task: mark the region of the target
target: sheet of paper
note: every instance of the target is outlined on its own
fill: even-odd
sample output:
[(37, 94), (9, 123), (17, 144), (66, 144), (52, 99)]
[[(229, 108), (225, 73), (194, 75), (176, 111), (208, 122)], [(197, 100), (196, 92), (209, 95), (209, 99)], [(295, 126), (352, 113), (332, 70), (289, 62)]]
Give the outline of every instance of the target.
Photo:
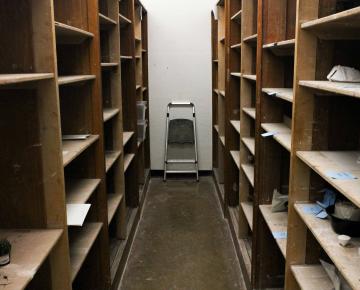
[(314, 204), (310, 204), (306, 205), (303, 205), (302, 207), (302, 211), (306, 214), (316, 215), (320, 213), (320, 212), (324, 209), (319, 206), (320, 205)]
[(353, 175), (352, 174), (348, 172), (343, 172), (329, 171), (325, 173), (327, 176), (333, 179), (344, 180), (346, 180), (359, 179)]
[(274, 136), (278, 134), (278, 132), (267, 132), (260, 135), (263, 137), (267, 137)]
[(82, 226), (84, 222), (90, 208), (91, 204), (68, 204), (66, 205), (67, 209), (67, 225), (70, 226)]
[(287, 232), (274, 232), (272, 233), (274, 238), (277, 239), (287, 239)]

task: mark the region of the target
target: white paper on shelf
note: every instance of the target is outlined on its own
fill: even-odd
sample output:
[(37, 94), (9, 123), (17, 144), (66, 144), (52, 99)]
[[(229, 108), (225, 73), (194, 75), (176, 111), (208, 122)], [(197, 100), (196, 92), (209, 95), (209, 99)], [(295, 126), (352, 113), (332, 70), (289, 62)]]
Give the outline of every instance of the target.
[(85, 140), (91, 135), (89, 134), (83, 134), (79, 135), (62, 135), (62, 140)]
[(67, 225), (70, 226), (82, 226), (84, 222), (91, 205), (92, 204), (68, 204), (66, 205), (67, 209)]
[(64, 150), (66, 151), (62, 151), (63, 156), (68, 154), (70, 152), (68, 151)]

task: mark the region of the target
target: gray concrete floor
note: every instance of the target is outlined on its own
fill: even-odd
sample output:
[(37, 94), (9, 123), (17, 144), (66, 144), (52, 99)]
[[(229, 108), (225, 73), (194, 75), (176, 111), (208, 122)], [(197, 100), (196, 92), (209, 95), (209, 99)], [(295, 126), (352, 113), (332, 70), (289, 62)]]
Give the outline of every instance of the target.
[(229, 229), (223, 217), (217, 200), (214, 183), (211, 177), (202, 177), (199, 183), (190, 180), (171, 180), (166, 183), (157, 178), (151, 180), (150, 186), (143, 213), (121, 284), (119, 289), (124, 290), (210, 290), (245, 289), (240, 268), (236, 256)]

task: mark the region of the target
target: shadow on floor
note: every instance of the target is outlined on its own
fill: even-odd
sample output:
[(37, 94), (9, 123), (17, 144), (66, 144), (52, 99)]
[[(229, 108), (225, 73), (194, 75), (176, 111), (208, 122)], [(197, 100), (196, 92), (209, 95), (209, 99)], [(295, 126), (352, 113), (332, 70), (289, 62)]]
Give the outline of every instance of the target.
[(151, 180), (148, 195), (144, 206), (144, 210), (120, 287), (121, 290), (210, 290), (245, 289), (240, 268), (227, 224), (223, 217), (217, 199), (212, 177), (202, 177), (199, 183), (189, 180), (170, 180), (166, 183), (157, 178)]

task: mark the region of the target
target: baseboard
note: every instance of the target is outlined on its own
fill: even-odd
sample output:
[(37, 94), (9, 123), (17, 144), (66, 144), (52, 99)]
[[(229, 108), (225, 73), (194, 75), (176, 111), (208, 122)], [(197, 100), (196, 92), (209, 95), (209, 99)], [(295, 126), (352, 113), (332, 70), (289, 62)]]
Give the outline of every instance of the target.
[[(163, 177), (164, 175), (164, 170), (151, 170), (151, 177)], [(169, 174), (168, 176), (169, 178), (173, 177), (180, 178), (187, 178), (195, 175), (193, 174)], [(199, 176), (211, 176), (212, 174), (212, 170), (199, 170)]]

